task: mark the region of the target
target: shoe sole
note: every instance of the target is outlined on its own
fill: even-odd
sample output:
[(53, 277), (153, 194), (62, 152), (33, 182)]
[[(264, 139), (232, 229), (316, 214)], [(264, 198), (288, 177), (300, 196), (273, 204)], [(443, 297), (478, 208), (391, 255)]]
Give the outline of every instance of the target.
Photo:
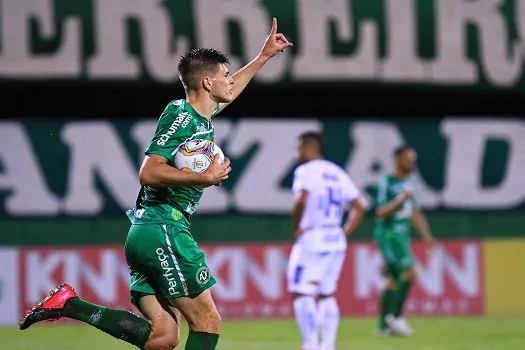
[[(28, 328), (33, 324), (37, 322), (27, 324), (27, 322), (29, 317), (30, 317), (50, 299), (65, 287), (65, 285), (61, 284), (54, 289), (42, 300), (36, 304), (30, 309), (28, 311), (22, 320), (19, 324), (19, 328), (20, 330), (24, 330)], [(49, 319), (48, 321), (53, 322), (51, 321), (55, 321), (58, 319)]]

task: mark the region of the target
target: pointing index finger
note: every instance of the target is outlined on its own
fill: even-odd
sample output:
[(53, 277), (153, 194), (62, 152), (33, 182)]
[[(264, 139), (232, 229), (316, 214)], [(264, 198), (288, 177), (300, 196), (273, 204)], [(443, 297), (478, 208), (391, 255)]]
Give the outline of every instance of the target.
[(270, 35), (275, 35), (277, 31), (277, 20), (274, 16), (272, 22), (272, 26), (271, 30)]

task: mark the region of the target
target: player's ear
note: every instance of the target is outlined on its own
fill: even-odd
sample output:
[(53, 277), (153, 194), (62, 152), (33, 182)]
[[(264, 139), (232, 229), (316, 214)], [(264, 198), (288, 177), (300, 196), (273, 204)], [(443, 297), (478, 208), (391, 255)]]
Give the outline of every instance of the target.
[(210, 91), (211, 91), (212, 82), (210, 77), (204, 77), (202, 80), (202, 84), (205, 90), (209, 92)]

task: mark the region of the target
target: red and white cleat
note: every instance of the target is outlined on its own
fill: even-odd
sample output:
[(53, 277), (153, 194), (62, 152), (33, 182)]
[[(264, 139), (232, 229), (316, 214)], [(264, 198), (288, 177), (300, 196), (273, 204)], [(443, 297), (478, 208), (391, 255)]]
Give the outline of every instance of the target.
[(43, 300), (36, 304), (26, 312), (26, 314), (20, 322), (19, 325), (20, 330), (25, 330), (35, 323), (43, 321), (47, 321), (51, 322), (56, 321), (61, 318), (63, 309), (67, 301), (78, 296), (74, 289), (69, 284), (62, 284), (50, 292)]

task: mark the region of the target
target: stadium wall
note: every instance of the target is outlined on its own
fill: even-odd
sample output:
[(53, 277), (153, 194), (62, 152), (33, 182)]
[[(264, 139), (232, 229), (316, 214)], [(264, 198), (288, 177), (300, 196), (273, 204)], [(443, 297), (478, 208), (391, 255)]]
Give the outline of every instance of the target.
[[(121, 244), (125, 240), (130, 222), (122, 214), (121, 217), (59, 218), (12, 218), (0, 220), (0, 245), (79, 245)], [(268, 241), (289, 242), (292, 236), (291, 229), (292, 225), (290, 215), (240, 214), (195, 215), (192, 222), (192, 232), (198, 241), (207, 243), (258, 242)], [(429, 211), (427, 215), (434, 234), (442, 239), (457, 238), (501, 238), (514, 237), (519, 238), (525, 236), (525, 214), (521, 211), (495, 213), (473, 212), (435, 212)], [(350, 239), (366, 240), (372, 238), (373, 214), (369, 212), (361, 225)]]
[[(499, 315), (525, 315), (525, 304), (522, 297), (525, 292), (525, 284), (520, 273), (525, 254), (525, 240), (473, 240), (442, 240), (440, 249), (432, 255), (426, 254), (425, 247), (419, 243), (414, 243), (413, 248), (417, 258), (418, 280), (407, 304), (407, 314), (424, 316)], [(91, 301), (109, 306), (135, 311), (129, 301), (129, 276), (121, 245), (100, 246), (65, 246), (5, 247), (0, 250), (0, 263), (3, 267), (0, 271), (0, 325), (14, 325), (23, 311), (38, 300), (57, 284), (66, 281), (74, 285), (82, 296)], [(218, 282), (213, 289), (214, 297), (224, 318), (287, 318), (292, 316), (291, 302), (286, 292), (286, 265), (290, 244), (269, 242), (245, 244), (204, 244), (203, 249), (207, 255), (207, 261)], [(350, 244), (338, 291), (342, 315), (351, 317), (374, 316), (377, 310), (379, 293), (382, 287), (380, 254), (371, 242), (358, 241)]]
[[(194, 228), (203, 240), (245, 240), (248, 232), (253, 232), (253, 239), (285, 240), (289, 224), (289, 214), (293, 199), (290, 188), (295, 162), (295, 144), (297, 135), (306, 130), (319, 130), (325, 134), (327, 141), (327, 156), (344, 167), (362, 190), (368, 202), (372, 202), (378, 176), (391, 168), (393, 148), (403, 143), (409, 143), (417, 150), (419, 157), (414, 179), (418, 203), (428, 213), (441, 234), (448, 237), (508, 236), (521, 235), (516, 228), (525, 227), (525, 218), (521, 214), (525, 208), (525, 159), (525, 122), (523, 118), (459, 118), (449, 117), (405, 121), (382, 119), (326, 119), (320, 118), (296, 119), (216, 119), (215, 124), (216, 140), (231, 159), (234, 167), (231, 178), (222, 186), (209, 188), (202, 198)], [(98, 243), (119, 242), (127, 224), (123, 212), (134, 205), (139, 188), (137, 173), (146, 146), (154, 130), (156, 121), (152, 118), (114, 123), (108, 120), (68, 121), (61, 119), (0, 121), (0, 163), (1, 171), (0, 204), (1, 244), (29, 243), (41, 232), (53, 232), (67, 242), (68, 230), (86, 233)], [(366, 239), (371, 223), (370, 217), (359, 236)]]
[[(405, 142), (414, 146), (419, 154), (418, 172), (414, 173), (419, 203), (428, 215), (433, 231), (443, 244), (443, 250), (429, 258), (417, 239), (414, 243), (421, 273), (408, 308), (412, 315), (454, 315), (525, 314), (524, 295), (525, 285), (519, 271), (525, 262), (525, 156), (525, 122), (519, 118), (492, 119), (486, 118), (468, 119), (452, 117), (405, 121), (384, 119), (216, 119), (217, 141), (234, 162), (234, 174), (225, 186), (209, 189), (203, 199), (200, 212), (193, 220), (193, 232), (208, 254), (208, 260), (219, 282), (213, 291), (226, 318), (289, 317), (292, 309), (285, 291), (285, 271), (290, 239), (290, 211), (292, 200), (289, 188), (294, 167), (294, 144), (297, 133), (314, 128), (326, 134), (328, 156), (343, 166), (353, 177), (369, 201), (374, 195), (374, 184), (379, 174), (389, 169), (393, 147)], [(107, 120), (69, 121), (58, 119), (43, 120), (0, 120), (0, 267), (0, 324), (13, 325), (25, 307), (35, 301), (56, 284), (65, 280), (75, 285), (86, 298), (114, 307), (130, 308), (127, 291), (129, 279), (121, 248), (129, 225), (122, 212), (133, 205), (138, 188), (136, 174), (144, 148), (154, 128), (155, 119), (115, 122)], [(373, 219), (371, 206), (364, 223), (352, 238), (339, 293), (343, 315), (348, 316), (374, 315), (381, 284), (379, 255), (370, 241)]]

